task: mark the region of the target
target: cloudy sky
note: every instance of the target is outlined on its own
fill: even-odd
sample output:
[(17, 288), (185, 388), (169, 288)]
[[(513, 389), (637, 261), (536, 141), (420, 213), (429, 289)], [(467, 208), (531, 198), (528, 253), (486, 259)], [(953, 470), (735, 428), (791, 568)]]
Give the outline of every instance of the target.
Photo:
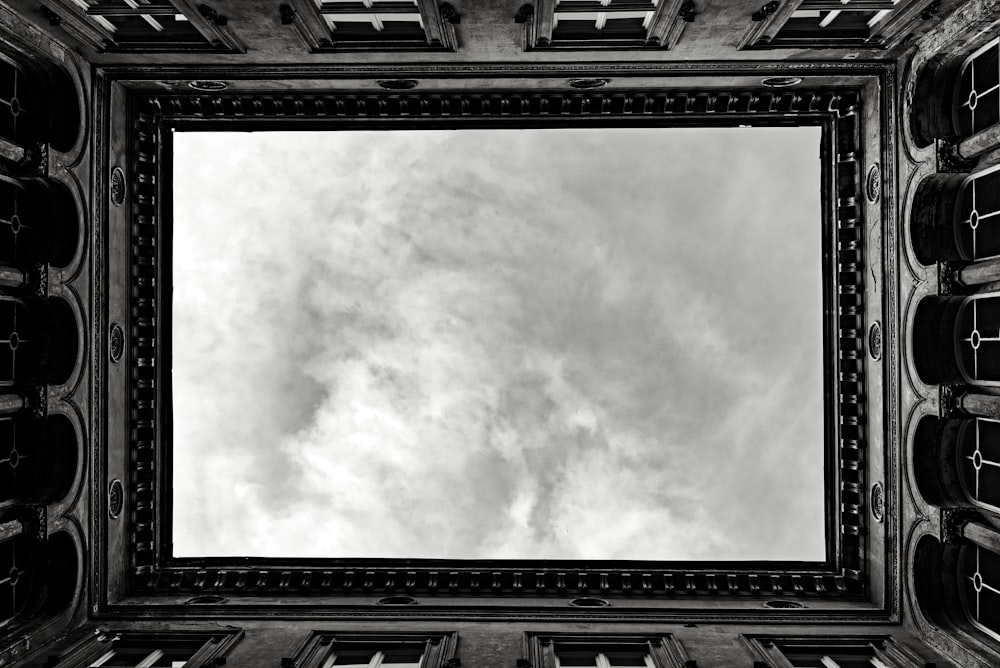
[(174, 164), (173, 408), (174, 412), (174, 554), (180, 556), (645, 559), (824, 559), (823, 514), (819, 128), (654, 129), (176, 133)]

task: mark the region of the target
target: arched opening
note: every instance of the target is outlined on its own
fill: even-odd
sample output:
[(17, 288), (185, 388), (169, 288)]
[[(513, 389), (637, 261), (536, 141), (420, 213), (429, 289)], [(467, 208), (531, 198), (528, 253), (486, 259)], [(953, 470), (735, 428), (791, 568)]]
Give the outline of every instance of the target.
[(62, 415), (54, 414), (40, 420), (21, 418), (0, 418), (0, 501), (13, 500), (22, 502), (49, 503), (63, 499), (68, 492), (76, 473), (77, 449), (76, 435), (70, 420)]
[(961, 61), (947, 54), (942, 54), (929, 59), (919, 71), (913, 90), (909, 122), (914, 143), (921, 148), (932, 145), (936, 139), (953, 137), (955, 133), (952, 117), (952, 94), (955, 78), (960, 71)]
[(925, 265), (932, 265), (939, 261), (956, 261), (962, 259), (957, 243), (955, 231), (956, 203), (965, 175), (961, 174), (937, 174), (924, 178), (918, 185), (910, 211), (910, 233), (915, 254), (919, 262)]
[(955, 331), (956, 318), (965, 298), (960, 297), (926, 297), (918, 304), (914, 318), (913, 339), (913, 351), (914, 361), (918, 375), (924, 382), (930, 384), (957, 383), (962, 381), (963, 377), (956, 358)]
[(48, 263), (58, 267), (65, 267), (72, 261), (78, 244), (79, 230), (79, 215), (73, 196), (63, 184), (40, 180), (17, 180), (0, 175), (0, 263), (27, 269), (38, 263)]
[(68, 379), (75, 365), (78, 342), (76, 323), (72, 310), (66, 302), (59, 298), (33, 298), (19, 299), (0, 296), (0, 383), (15, 383), (60, 384)]
[(931, 416), (924, 416), (918, 423), (913, 438), (913, 469), (918, 489), (922, 497), (928, 502), (939, 507), (949, 507), (966, 504), (967, 500), (963, 497), (955, 466), (956, 456), (955, 451), (956, 435), (966, 421), (958, 420), (946, 420)]

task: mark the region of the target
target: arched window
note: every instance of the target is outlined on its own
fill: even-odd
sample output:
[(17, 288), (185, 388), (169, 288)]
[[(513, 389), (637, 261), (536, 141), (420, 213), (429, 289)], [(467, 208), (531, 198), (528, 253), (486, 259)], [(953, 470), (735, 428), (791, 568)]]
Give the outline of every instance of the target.
[[(49, 618), (64, 611), (78, 592), (78, 552), (74, 541), (66, 531), (58, 531), (42, 541), (24, 532), (0, 543), (0, 631), (6, 632), (10, 627), (31, 624), (33, 620)], [(18, 521), (0, 522), (0, 529), (10, 525)]]
[(0, 55), (0, 137), (19, 147), (26, 147), (35, 141), (34, 128), (37, 111), (28, 76), (20, 67), (4, 57)]
[(995, 638), (1000, 639), (1000, 555), (977, 545), (965, 545), (961, 550), (958, 561), (958, 582), (961, 602), (966, 614), (975, 626), (987, 632)]
[(1000, 293), (985, 293), (964, 297), (930, 297), (922, 299), (915, 314), (913, 336), (913, 355), (918, 374), (924, 382), (931, 384), (960, 383), (988, 386), (1000, 386)]
[(996, 294), (972, 295), (962, 303), (956, 319), (955, 332), (955, 343), (959, 368), (964, 380), (969, 383), (985, 385), (1000, 385), (1000, 295)]
[(0, 297), (0, 383), (10, 383), (33, 380), (39, 378), (41, 366), (40, 346), (42, 333), (38, 329), (34, 318), (26, 303), (18, 299)]
[(26, 418), (0, 418), (0, 502), (10, 500), (43, 503), (57, 501), (66, 495), (75, 475), (77, 446), (74, 429), (68, 419), (61, 415), (51, 415), (41, 420), (34, 420)]
[(984, 130), (1000, 122), (1000, 38), (993, 40), (973, 53), (963, 62), (953, 103), (954, 125), (960, 137), (968, 137)]
[(19, 535), (0, 544), (0, 629), (23, 612), (38, 588), (36, 566), (40, 560), (36, 547), (27, 536)]
[(970, 421), (964, 421), (958, 430), (956, 451), (959, 479), (966, 497), (974, 504), (995, 513), (1000, 513), (1000, 421), (978, 418)]
[(985, 170), (971, 175), (961, 183), (954, 219), (954, 234), (959, 255), (963, 260), (976, 261), (1000, 256), (1000, 164)]

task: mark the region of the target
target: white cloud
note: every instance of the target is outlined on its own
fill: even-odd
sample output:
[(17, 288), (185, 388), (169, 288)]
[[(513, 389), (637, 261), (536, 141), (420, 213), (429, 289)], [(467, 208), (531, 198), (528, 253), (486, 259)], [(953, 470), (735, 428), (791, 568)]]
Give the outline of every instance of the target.
[(218, 555), (696, 559), (823, 558), (819, 169), (817, 128), (760, 129), (182, 134), (175, 137), (174, 415), (175, 555)]

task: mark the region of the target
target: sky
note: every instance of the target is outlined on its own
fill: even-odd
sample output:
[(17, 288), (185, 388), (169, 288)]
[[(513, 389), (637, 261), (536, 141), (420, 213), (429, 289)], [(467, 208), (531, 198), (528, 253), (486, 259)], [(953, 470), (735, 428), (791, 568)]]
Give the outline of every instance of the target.
[(821, 245), (819, 127), (174, 133), (173, 345), (174, 556), (363, 557), (477, 559), (824, 560)]

